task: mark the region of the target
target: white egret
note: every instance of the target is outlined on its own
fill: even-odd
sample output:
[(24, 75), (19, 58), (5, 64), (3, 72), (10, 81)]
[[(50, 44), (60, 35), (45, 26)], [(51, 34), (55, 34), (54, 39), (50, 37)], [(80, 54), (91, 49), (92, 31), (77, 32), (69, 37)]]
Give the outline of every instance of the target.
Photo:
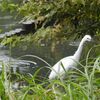
[(68, 71), (68, 69), (72, 68), (76, 66), (77, 66), (77, 62), (79, 62), (79, 61), (83, 47), (85, 42), (87, 41), (91, 41), (91, 39), (92, 39), (90, 35), (85, 35), (81, 41), (77, 50), (73, 56), (69, 56), (62, 59), (55, 64), (51, 69), (52, 69), (49, 76), (50, 81), (51, 79), (55, 79), (56, 77), (61, 78), (64, 74), (65, 76), (66, 71)]

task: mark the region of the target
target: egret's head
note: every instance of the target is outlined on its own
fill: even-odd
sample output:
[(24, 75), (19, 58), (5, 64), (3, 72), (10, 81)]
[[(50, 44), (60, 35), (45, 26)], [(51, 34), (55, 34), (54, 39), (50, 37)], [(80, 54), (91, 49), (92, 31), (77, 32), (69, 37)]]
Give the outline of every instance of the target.
[(85, 40), (83, 41), (90, 41), (88, 42), (92, 41), (92, 39), (90, 35), (85, 35), (83, 39)]

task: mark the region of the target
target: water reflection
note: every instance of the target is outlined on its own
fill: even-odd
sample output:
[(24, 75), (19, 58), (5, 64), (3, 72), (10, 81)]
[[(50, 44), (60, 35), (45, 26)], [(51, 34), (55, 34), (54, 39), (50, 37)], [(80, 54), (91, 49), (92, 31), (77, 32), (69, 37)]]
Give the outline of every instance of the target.
[(0, 30), (2, 30), (2, 33), (6, 32), (13, 29), (21, 27), (21, 24), (19, 24), (20, 19), (21, 21), (21, 16), (18, 16), (16, 19), (16, 14), (15, 13), (17, 12), (12, 13), (12, 14), (8, 12), (5, 11), (5, 12), (0, 11)]
[(37, 63), (35, 62), (31, 62), (27, 60), (23, 60), (17, 59), (14, 58), (9, 55), (9, 49), (7, 47), (0, 45), (0, 71), (2, 71), (2, 68), (5, 66), (6, 69), (4, 69), (8, 72), (11, 71), (12, 73), (16, 73), (17, 72), (21, 74), (25, 74), (33, 72), (31, 73), (33, 73), (35, 68), (37, 67)]
[[(62, 43), (64, 44), (60, 44), (52, 43), (52, 42), (45, 45), (45, 44), (44, 42), (44, 46), (40, 44), (41, 45), (37, 45), (36, 43), (29, 44), (25, 42), (24, 42), (22, 43), (21, 43), (17, 45), (16, 46), (11, 48), (11, 55), (13, 58), (17, 58), (25, 55), (34, 55), (38, 56), (46, 61), (52, 66), (59, 60), (62, 58), (73, 54), (77, 48), (77, 47), (70, 46), (68, 42)], [(47, 64), (46, 64), (40, 60), (36, 58), (32, 57), (29, 57), (27, 56), (22, 58), (25, 60), (28, 60), (36, 62), (38, 67), (40, 68), (41, 67), (47, 66)]]
[(0, 16), (0, 20), (7, 20), (12, 18), (14, 16), (8, 15), (6, 16)]

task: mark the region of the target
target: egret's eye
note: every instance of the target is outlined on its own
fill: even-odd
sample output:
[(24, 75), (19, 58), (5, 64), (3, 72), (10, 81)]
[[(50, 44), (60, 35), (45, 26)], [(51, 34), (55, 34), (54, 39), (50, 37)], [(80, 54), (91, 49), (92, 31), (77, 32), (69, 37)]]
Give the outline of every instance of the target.
[(90, 40), (92, 38), (86, 38)]

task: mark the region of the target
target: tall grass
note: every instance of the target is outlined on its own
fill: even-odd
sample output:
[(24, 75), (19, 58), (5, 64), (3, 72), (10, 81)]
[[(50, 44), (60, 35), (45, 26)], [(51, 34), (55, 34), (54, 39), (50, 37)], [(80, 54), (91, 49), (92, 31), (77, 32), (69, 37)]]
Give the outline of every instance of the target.
[[(82, 65), (84, 64), (79, 63), (79, 67), (81, 67), (81, 69), (79, 68), (78, 67), (72, 70), (69, 70), (66, 75), (66, 79), (62, 80), (64, 81), (58, 80), (56, 79), (49, 82), (48, 78), (44, 78), (44, 80), (43, 80), (39, 78), (39, 80), (42, 82), (37, 82), (38, 78), (37, 79), (37, 74), (38, 76), (41, 69), (39, 69), (37, 70), (34, 75), (30, 75), (30, 77), (22, 76), (24, 75), (19, 75), (21, 79), (25, 80), (28, 84), (27, 86), (20, 88), (20, 90), (14, 91), (12, 88), (12, 83), (8, 77), (10, 73), (6, 73), (6, 64), (2, 64), (3, 69), (0, 78), (0, 99), (3, 100), (56, 100), (54, 99), (61, 100), (100, 100), (100, 55), (97, 57), (93, 59), (89, 60), (89, 56), (91, 51), (91, 49), (87, 55), (86, 60), (86, 64)], [(52, 88), (54, 85), (54, 89)], [(56, 92), (54, 90), (55, 88)], [(40, 77), (39, 75), (38, 77)]]

